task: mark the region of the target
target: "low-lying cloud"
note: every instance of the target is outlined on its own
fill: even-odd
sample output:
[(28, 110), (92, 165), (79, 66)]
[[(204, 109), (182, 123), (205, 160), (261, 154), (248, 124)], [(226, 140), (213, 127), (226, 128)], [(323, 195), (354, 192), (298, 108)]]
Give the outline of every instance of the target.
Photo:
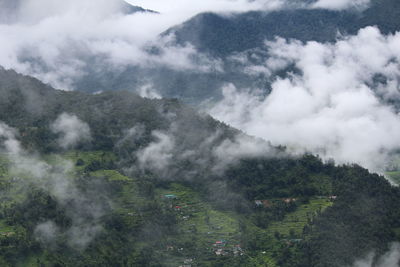
[(393, 243), (390, 248), (388, 252), (377, 259), (375, 259), (376, 257), (375, 253), (371, 253), (364, 259), (358, 260), (354, 263), (353, 267), (398, 267), (400, 263), (400, 244), (398, 243)]
[(319, 0), (310, 6), (312, 6), (312, 8), (319, 8), (328, 9), (339, 10), (353, 8), (357, 9), (361, 9), (365, 8), (370, 4), (370, 0), (351, 0), (353, 1), (345, 0)]
[[(152, 131), (152, 141), (148, 144), (137, 151), (133, 151), (137, 165), (132, 166), (134, 171), (138, 167), (138, 171), (149, 171), (155, 174), (160, 178), (165, 179), (176, 179), (179, 177), (183, 179), (191, 179), (205, 171), (218, 175), (223, 173), (228, 167), (242, 159), (258, 157), (277, 157), (281, 154), (267, 142), (261, 139), (254, 138), (239, 132), (232, 137), (225, 137), (222, 131), (216, 130), (215, 132), (211, 131), (204, 135), (200, 135), (196, 137), (182, 137), (180, 134), (181, 129), (178, 123), (172, 123), (171, 127), (165, 131), (158, 130)], [(127, 142), (127, 138), (134, 140), (139, 136), (135, 134), (122, 139), (121, 143)], [(186, 135), (196, 135), (196, 133), (187, 132)], [(132, 128), (136, 134), (136, 130), (140, 126)], [(132, 132), (128, 130), (127, 135)]]
[(137, 154), (140, 166), (144, 169), (147, 168), (152, 170), (159, 171), (164, 169), (168, 167), (171, 163), (173, 156), (174, 149), (175, 145), (175, 141), (173, 136), (169, 136), (168, 134), (158, 131), (154, 131), (152, 134), (155, 140), (155, 141), (151, 142), (148, 146), (138, 152)]
[(158, 11), (164, 14), (174, 14), (188, 18), (202, 12), (221, 12), (225, 13), (234, 12), (241, 12), (263, 10), (271, 10), (283, 7), (286, 2), (285, 0), (258, 0), (254, 1), (242, 0), (129, 0), (132, 4)]
[[(333, 158), (340, 163), (358, 163), (374, 170), (383, 170), (390, 154), (400, 148), (400, 118), (395, 108), (387, 103), (398, 100), (400, 90), (399, 86), (400, 76), (400, 34), (383, 36), (376, 27), (367, 27), (354, 36), (344, 38), (333, 44), (324, 44), (316, 42), (302, 43), (298, 41), (286, 41), (282, 39), (265, 43), (270, 57), (261, 65), (249, 65), (245, 68), (263, 72), (266, 76), (294, 65), (293, 71), (284, 78), (277, 78), (271, 85), (271, 93), (265, 96), (260, 90), (237, 90), (233, 85), (227, 85), (223, 90), (224, 99), (213, 107), (210, 113), (217, 118), (243, 130), (248, 133), (268, 140), (275, 144), (287, 145), (289, 149), (296, 153), (307, 151), (319, 154), (325, 158)], [(384, 77), (383, 81), (377, 83), (377, 77)]]
[(73, 148), (83, 142), (86, 142), (91, 140), (90, 128), (88, 124), (80, 120), (77, 116), (68, 114), (67, 113), (63, 113), (55, 120), (51, 126), (52, 131), (60, 136), (58, 140), (58, 144), (64, 149)]
[(0, 122), (0, 153), (7, 156), (10, 163), (8, 172), (15, 177), (25, 177), (19, 181), (39, 188), (51, 195), (65, 210), (67, 215), (71, 220), (71, 227), (64, 233), (60, 233), (60, 228), (51, 221), (42, 222), (36, 226), (34, 233), (37, 239), (47, 245), (52, 245), (55, 241), (57, 234), (65, 234), (68, 243), (72, 248), (79, 249), (84, 249), (102, 229), (100, 220), (106, 212), (108, 205), (107, 201), (99, 200), (98, 195), (94, 196), (87, 193), (92, 189), (90, 188), (84, 192), (77, 187), (72, 177), (74, 164), (70, 161), (60, 158), (55, 158), (55, 163), (51, 164), (41, 159), (38, 155), (30, 153), (24, 150), (17, 138), (18, 134), (16, 130)]

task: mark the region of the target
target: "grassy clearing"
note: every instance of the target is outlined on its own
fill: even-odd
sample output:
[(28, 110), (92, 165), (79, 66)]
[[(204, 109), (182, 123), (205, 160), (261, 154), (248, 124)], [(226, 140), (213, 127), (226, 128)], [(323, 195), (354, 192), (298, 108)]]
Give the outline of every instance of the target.
[(8, 233), (12, 233), (16, 231), (15, 230), (14, 227), (7, 224), (6, 223), (4, 220), (0, 220), (0, 236)]
[[(71, 161), (76, 165), (75, 167), (77, 171), (82, 171), (92, 163), (95, 162), (105, 162), (116, 161), (117, 159), (116, 155), (111, 152), (99, 151), (70, 151), (63, 155), (64, 158)], [(82, 164), (77, 164), (78, 160), (81, 160)]]
[(321, 212), (334, 203), (328, 199), (311, 199), (309, 203), (301, 205), (293, 212), (286, 215), (282, 221), (272, 223), (267, 229), (268, 235), (274, 235), (277, 231), (283, 238), (290, 238), (290, 232), (294, 233), (294, 237), (301, 237), (303, 229), (314, 216), (319, 212)]
[(103, 177), (110, 181), (128, 181), (132, 180), (130, 178), (119, 173), (118, 171), (114, 170), (97, 170), (99, 171), (91, 172), (90, 171), (90, 175), (94, 177)]

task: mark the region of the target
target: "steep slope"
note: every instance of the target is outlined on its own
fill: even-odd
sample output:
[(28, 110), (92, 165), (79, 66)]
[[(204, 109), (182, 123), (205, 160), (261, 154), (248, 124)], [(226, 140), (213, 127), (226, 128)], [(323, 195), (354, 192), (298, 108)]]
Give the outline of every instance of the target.
[[(194, 144), (203, 138), (220, 129), (231, 137), (237, 131), (229, 128), (221, 123), (217, 122), (207, 115), (199, 115), (193, 109), (179, 103), (176, 99), (164, 100), (153, 100), (142, 98), (135, 94), (122, 91), (118, 92), (109, 92), (93, 95), (77, 92), (57, 91), (33, 78), (20, 75), (13, 71), (0, 69), (0, 85), (1, 91), (0, 120), (15, 128), (32, 127), (42, 128), (49, 132), (41, 132), (40, 135), (48, 135), (50, 131), (50, 123), (56, 119), (63, 112), (76, 114), (80, 119), (88, 122), (95, 140), (91, 146), (95, 149), (111, 148), (114, 143), (124, 135), (124, 131), (129, 129), (138, 124), (146, 125), (146, 133), (148, 134), (155, 130), (168, 131), (172, 122), (178, 124), (184, 131), (179, 133), (186, 139), (191, 138), (190, 144)], [(45, 150), (53, 148), (51, 143), (42, 143), (38, 146)]]
[[(283, 148), (273, 148), (264, 141), (251, 138), (189, 108), (175, 100), (148, 100), (126, 92), (111, 92), (93, 95), (76, 92), (57, 91), (32, 78), (20, 75), (12, 71), (0, 70), (0, 120), (8, 125), (0, 124), (0, 198), (0, 265), (5, 266), (176, 266), (183, 264), (199, 266), (345, 266), (375, 250), (377, 258), (388, 250), (391, 242), (399, 241), (400, 211), (397, 204), (400, 197), (400, 190), (392, 186), (383, 178), (357, 166), (335, 166), (311, 155), (292, 157), (285, 154)], [(88, 134), (88, 128), (92, 138), (83, 138), (73, 146), (61, 146), (66, 142)]]

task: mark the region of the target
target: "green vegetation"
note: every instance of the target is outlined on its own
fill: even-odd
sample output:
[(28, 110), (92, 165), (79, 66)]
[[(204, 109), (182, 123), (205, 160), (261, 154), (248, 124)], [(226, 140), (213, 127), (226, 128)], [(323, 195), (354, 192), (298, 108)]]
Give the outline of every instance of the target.
[[(1, 242), (15, 242), (13, 247), (2, 246), (2, 261), (11, 265), (22, 266), (35, 266), (59, 264), (68, 266), (82, 261), (87, 266), (106, 266), (119, 261), (124, 267), (130, 264), (144, 265), (178, 266), (187, 262), (198, 266), (302, 266), (303, 253), (307, 253), (307, 249), (313, 249), (314, 253), (319, 253), (316, 245), (325, 227), (338, 227), (337, 221), (326, 222), (333, 211), (341, 214), (336, 220), (348, 212), (355, 214), (354, 208), (359, 205), (357, 201), (348, 202), (348, 208), (342, 205), (355, 193), (349, 189), (349, 194), (345, 191), (336, 199), (332, 199), (331, 195), (320, 196), (312, 194), (306, 198), (295, 195), (283, 198), (277, 196), (283, 194), (279, 187), (272, 190), (276, 194), (273, 198), (265, 199), (262, 206), (256, 205), (254, 199), (230, 199), (234, 202), (241, 202), (246, 208), (239, 205), (227, 206), (221, 205), (220, 199), (209, 200), (207, 191), (201, 186), (185, 182), (154, 181), (143, 178), (128, 177), (117, 170), (102, 169), (107, 166), (110, 159), (116, 160), (116, 155), (95, 151), (75, 152), (59, 155), (49, 155), (45, 157), (47, 161), (58, 165), (64, 158), (74, 162), (82, 158), (84, 165), (73, 165), (77, 178), (73, 180), (78, 188), (96, 185), (96, 192), (106, 197), (113, 207), (97, 222), (104, 228), (85, 250), (70, 248), (63, 243), (68, 241), (67, 231), (53, 241), (52, 247), (37, 238), (36, 225), (41, 222), (51, 220), (67, 230), (73, 224), (68, 217), (68, 207), (60, 203), (52, 196), (43, 191), (25, 188), (25, 199), (13, 199), (3, 202), (0, 214), (4, 214), (0, 226)], [(264, 163), (286, 164), (292, 161), (292, 168), (298, 168), (299, 164), (307, 169), (312, 177), (325, 177), (317, 187), (315, 179), (308, 179), (311, 188), (322, 188), (326, 190), (327, 179), (333, 175), (332, 171), (341, 173), (341, 168), (325, 166), (316, 158), (307, 155), (304, 159), (266, 162)], [(95, 162), (99, 162), (98, 170), (85, 172), (85, 168)], [(276, 173), (284, 181), (287, 174), (292, 172), (290, 168)], [(337, 181), (329, 183), (334, 191), (344, 184)], [(270, 186), (269, 181), (260, 180), (257, 187)], [(400, 226), (393, 225), (393, 236), (398, 236)], [(235, 166), (243, 171), (249, 162), (243, 162), (244, 165)], [(356, 171), (354, 167), (345, 167), (342, 171)], [(22, 248), (30, 252), (25, 256), (19, 253)], [(311, 173), (314, 168), (325, 173)], [(370, 216), (374, 214), (372, 210), (366, 210)], [(342, 180), (350, 186), (350, 180)], [(377, 197), (376, 201), (383, 201), (382, 197)], [(360, 174), (365, 175), (364, 171), (360, 169)], [(321, 220), (325, 222), (321, 227)], [(330, 242), (324, 238), (323, 242)], [(348, 230), (354, 231), (353, 227)]]
[(310, 199), (309, 203), (300, 205), (295, 211), (287, 214), (282, 221), (272, 223), (268, 226), (267, 231), (271, 236), (279, 233), (280, 237), (288, 239), (298, 239), (302, 237), (304, 228), (317, 216), (323, 212), (326, 208), (332, 206), (333, 202), (327, 198), (318, 198), (316, 199)]

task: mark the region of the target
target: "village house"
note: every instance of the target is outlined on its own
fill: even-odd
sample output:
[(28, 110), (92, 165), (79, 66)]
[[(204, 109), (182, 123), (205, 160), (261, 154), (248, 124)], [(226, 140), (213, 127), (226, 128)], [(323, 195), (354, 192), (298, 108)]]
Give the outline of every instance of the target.
[(217, 248), (219, 249), (214, 250), (214, 253), (218, 256), (225, 256), (229, 254), (229, 252), (222, 248)]
[(282, 201), (288, 204), (294, 202), (298, 201), (297, 200), (296, 198), (286, 198), (282, 199)]
[(171, 200), (175, 199), (178, 199), (178, 197), (174, 194), (166, 194), (162, 196), (162, 198)]
[(269, 200), (255, 200), (255, 204), (258, 208), (259, 207), (269, 208), (273, 206), (272, 202)]
[(337, 198), (337, 196), (333, 195), (328, 197), (330, 198), (329, 199), (332, 201), (336, 200)]
[(7, 237), (13, 236), (15, 233), (16, 232), (3, 232), (1, 233), (0, 234)]
[(244, 253), (240, 245), (235, 245), (233, 249), (232, 249), (234, 257), (235, 256), (240, 256), (244, 255)]
[(184, 264), (192, 264), (193, 263), (193, 259), (189, 258), (190, 259), (185, 259), (184, 262)]
[(212, 245), (215, 247), (225, 247), (227, 242), (228, 241), (223, 240), (219, 240), (217, 241)]

